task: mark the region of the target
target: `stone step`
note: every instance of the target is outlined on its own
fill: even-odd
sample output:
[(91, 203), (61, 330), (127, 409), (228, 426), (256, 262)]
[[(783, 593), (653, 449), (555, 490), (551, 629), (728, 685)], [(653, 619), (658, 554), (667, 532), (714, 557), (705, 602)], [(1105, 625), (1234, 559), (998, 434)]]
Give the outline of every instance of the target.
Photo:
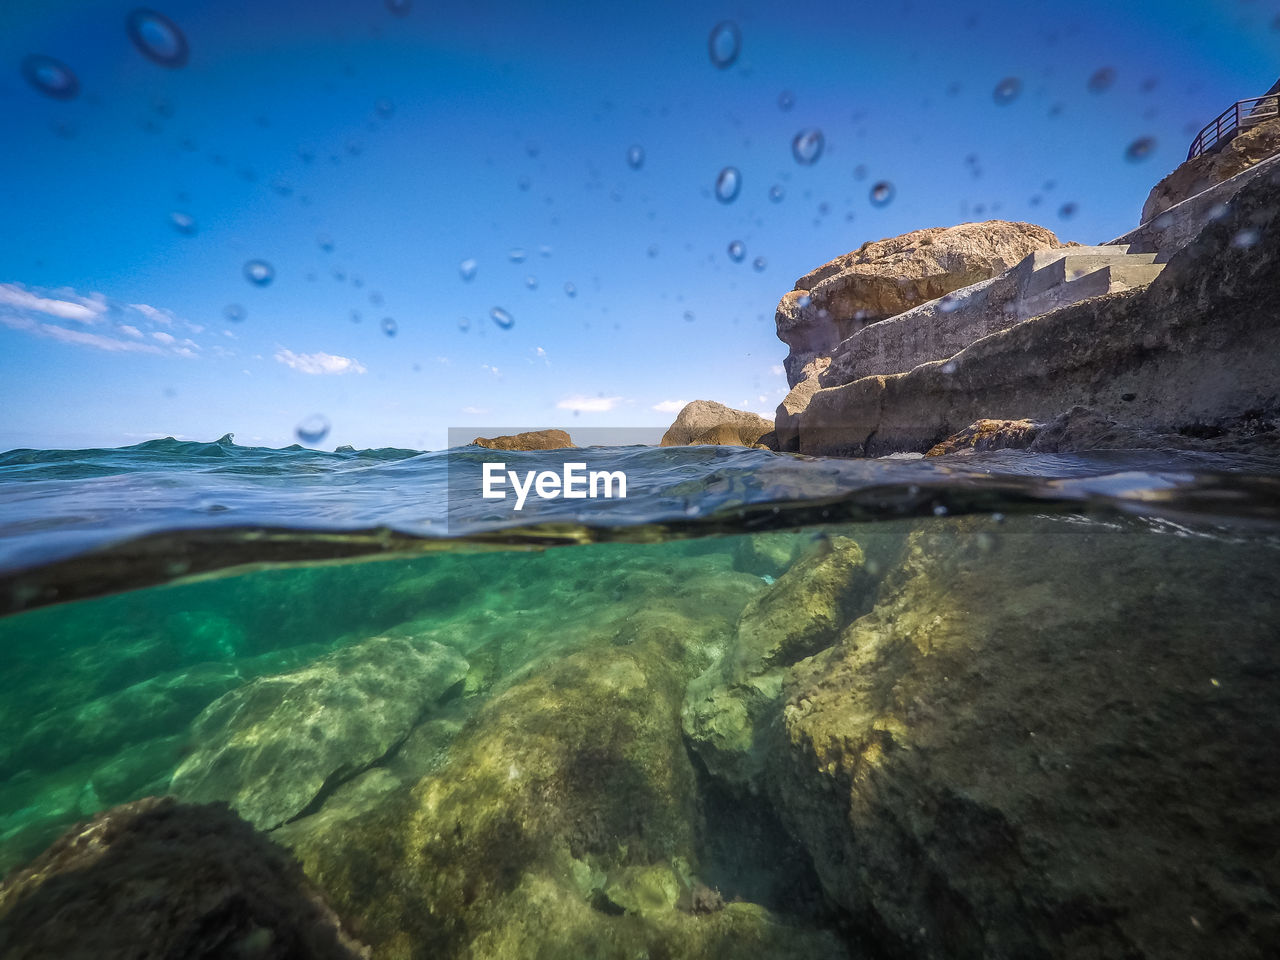
[[(1021, 292), (1024, 297), (1034, 296), (1063, 283), (1075, 280), (1110, 264), (1128, 262), (1153, 263), (1155, 254), (1127, 254), (1119, 247), (1108, 251), (1103, 248), (1094, 248), (1086, 252), (1081, 252), (1082, 248), (1071, 248), (1068, 254), (1034, 271), (1021, 287)], [(1106, 252), (1093, 252), (1100, 249)]]
[(1075, 303), (1085, 299), (1149, 284), (1159, 275), (1165, 265), (1155, 263), (1153, 255), (1131, 255), (1099, 266), (1095, 264), (1093, 270), (1073, 277), (1034, 294), (1020, 298), (1017, 305), (1017, 316), (1019, 320), (1029, 319)]

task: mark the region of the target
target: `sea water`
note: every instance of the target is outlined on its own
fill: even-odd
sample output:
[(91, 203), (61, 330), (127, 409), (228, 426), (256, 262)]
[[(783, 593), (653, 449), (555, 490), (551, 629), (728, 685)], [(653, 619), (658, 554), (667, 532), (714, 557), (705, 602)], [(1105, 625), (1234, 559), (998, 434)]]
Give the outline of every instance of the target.
[[(838, 461), (723, 448), (615, 448), (581, 453), (627, 470), (628, 498), (606, 503), (539, 499), (518, 519), (479, 499), (450, 503), (448, 460), (476, 454), (243, 448), (228, 437), (210, 444), (161, 440), (117, 450), (8, 452), (0, 464), (0, 873), (19, 870), (70, 826), (120, 804), (168, 793), (193, 803), (223, 801), (298, 858), (354, 938), (381, 956), (1029, 956), (1132, 945), (1149, 955), (1259, 955), (1276, 929), (1280, 704), (1280, 477), (1268, 462), (1244, 456), (1144, 451), (1049, 457), (1010, 452), (933, 460)], [(522, 472), (560, 463), (550, 452), (504, 454)]]

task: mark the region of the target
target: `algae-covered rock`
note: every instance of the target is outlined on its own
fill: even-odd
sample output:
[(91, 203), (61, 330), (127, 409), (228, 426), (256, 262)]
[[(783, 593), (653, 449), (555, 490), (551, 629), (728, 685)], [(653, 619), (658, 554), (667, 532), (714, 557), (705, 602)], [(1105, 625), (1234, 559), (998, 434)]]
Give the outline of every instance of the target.
[(772, 731), (787, 667), (835, 642), (840, 629), (868, 604), (873, 584), (859, 543), (847, 537), (831, 537), (814, 544), (810, 554), (796, 563), (776, 583), (748, 603), (737, 624), (736, 637), (719, 662), (691, 683), (682, 710), (683, 728), (711, 774), (743, 787), (756, 783), (771, 751), (765, 741)]
[(232, 957), (265, 960), (354, 960), (369, 954), (344, 933), (337, 918), (291, 857), (221, 805), (185, 805), (168, 798), (149, 798), (110, 810), (70, 830), (29, 866), (0, 884), (0, 954), (8, 960), (225, 960)]
[(923, 958), (1108, 957), (1112, 958), (1265, 957), (1280, 939), (1277, 797), (1280, 793), (1280, 713), (1274, 705), (1280, 657), (1274, 629), (1280, 609), (1280, 557), (1274, 545), (1118, 530), (1112, 525), (1031, 519), (934, 523), (914, 536), (906, 560), (887, 580), (875, 609), (849, 626), (836, 645), (791, 669), (785, 690), (785, 746), (769, 770), (769, 789), (795, 836), (808, 848), (826, 891), (869, 929), (881, 930), (889, 954)]
[(172, 791), (182, 798), (199, 801), (226, 800), (251, 823), (269, 829), (301, 813), (324, 791), (372, 764), (405, 738), (417, 722), (467, 675), (467, 662), (455, 651), (431, 640), (402, 637), (375, 637), (338, 651), (297, 672), (261, 678), (228, 693), (209, 706), (192, 724), (192, 738), (197, 747), (173, 775)]

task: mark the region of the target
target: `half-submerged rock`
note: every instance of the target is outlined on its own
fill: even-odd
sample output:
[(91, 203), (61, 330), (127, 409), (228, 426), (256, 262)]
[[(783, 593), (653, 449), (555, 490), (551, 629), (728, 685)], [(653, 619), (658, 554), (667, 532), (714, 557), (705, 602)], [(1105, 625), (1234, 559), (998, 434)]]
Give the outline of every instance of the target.
[(476, 438), (472, 444), (491, 449), (510, 451), (525, 451), (576, 448), (570, 436), (566, 431), (558, 429), (547, 429), (489, 438)]
[(773, 423), (759, 414), (735, 409), (714, 401), (693, 401), (685, 406), (660, 441), (661, 446), (677, 446), (703, 444), (746, 446), (768, 445), (761, 443), (762, 439), (773, 430)]

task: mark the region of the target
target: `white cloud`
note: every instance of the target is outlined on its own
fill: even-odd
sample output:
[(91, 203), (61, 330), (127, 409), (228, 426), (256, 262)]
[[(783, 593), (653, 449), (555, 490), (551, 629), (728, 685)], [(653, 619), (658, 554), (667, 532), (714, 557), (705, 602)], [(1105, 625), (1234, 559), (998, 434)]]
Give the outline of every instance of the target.
[(785, 374), (784, 366), (775, 364), (770, 367), (770, 373), (777, 376), (784, 376)]
[(350, 373), (362, 374), (367, 372), (367, 368), (357, 360), (321, 352), (299, 354), (287, 349), (279, 348), (274, 356), (277, 361), (304, 374), (315, 375), (338, 375)]
[(669, 413), (677, 413), (687, 405), (688, 401), (680, 400), (667, 400), (654, 405), (650, 408), (658, 412)]
[(170, 311), (158, 308), (145, 304), (130, 304), (129, 308), (137, 312), (154, 323), (164, 326), (171, 326), (175, 317)]
[(16, 283), (1, 283), (0, 288), (0, 307), (18, 311), (39, 313), (47, 316), (87, 323), (95, 323), (106, 309), (106, 304), (98, 300), (88, 300), (84, 298), (77, 298), (77, 303), (67, 299), (46, 298), (33, 293)]
[(488, 409), (474, 406), (466, 406), (460, 409), (463, 414), (482, 415), (489, 413)]
[(561, 399), (557, 404), (557, 409), (586, 412), (603, 412), (611, 410), (622, 398), (617, 396), (611, 397), (596, 396), (592, 397), (579, 394)]
[(535, 352), (536, 356), (541, 357), (546, 357), (546, 352), (544, 348), (540, 346), (535, 348)]
[(151, 337), (158, 342), (167, 345), (171, 345), (176, 342), (176, 338), (167, 332), (159, 331), (151, 332)]
[(120, 324), (117, 328), (119, 332), (134, 339), (144, 339), (144, 335), (137, 327), (126, 324)]

